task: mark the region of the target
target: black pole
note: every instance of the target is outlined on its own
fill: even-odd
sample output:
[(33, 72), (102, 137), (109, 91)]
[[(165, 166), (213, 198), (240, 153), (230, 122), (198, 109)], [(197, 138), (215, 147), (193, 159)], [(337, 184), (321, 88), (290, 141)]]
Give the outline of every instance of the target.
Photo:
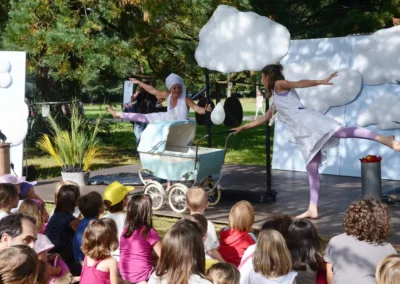
[[(206, 121), (207, 133), (208, 137), (207, 138), (207, 142), (208, 148), (211, 148), (211, 119), (210, 115), (212, 115), (208, 112), (205, 113), (206, 117)], [(206, 105), (210, 103), (210, 89), (209, 74), (209, 70), (207, 69), (205, 69), (205, 74), (206, 92)]]
[[(262, 202), (275, 201), (276, 199), (277, 191), (272, 189), (272, 183), (271, 162), (271, 125), (270, 127), (268, 123), (266, 126), (265, 138), (266, 152), (266, 193), (261, 196), (261, 200)], [(265, 109), (265, 114), (269, 109), (269, 99), (265, 99), (266, 104)]]

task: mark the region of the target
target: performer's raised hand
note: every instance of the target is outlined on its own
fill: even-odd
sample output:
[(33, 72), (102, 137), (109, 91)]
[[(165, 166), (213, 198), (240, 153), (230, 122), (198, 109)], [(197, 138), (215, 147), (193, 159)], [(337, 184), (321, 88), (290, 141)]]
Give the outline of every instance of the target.
[(329, 76), (326, 78), (322, 80), (321, 80), (320, 84), (323, 85), (333, 85), (333, 83), (329, 81), (333, 78), (337, 76), (338, 76), (338, 72), (335, 72), (333, 73)]

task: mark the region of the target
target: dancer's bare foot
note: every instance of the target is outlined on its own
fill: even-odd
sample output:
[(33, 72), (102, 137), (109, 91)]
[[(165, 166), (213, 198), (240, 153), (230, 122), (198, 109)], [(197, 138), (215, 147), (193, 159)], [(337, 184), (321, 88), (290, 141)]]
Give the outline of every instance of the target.
[(317, 219), (318, 217), (318, 210), (316, 205), (309, 205), (309, 207), (307, 211), (297, 216), (296, 215), (296, 219), (301, 219), (306, 218)]
[(117, 111), (115, 111), (112, 107), (108, 106), (106, 107), (106, 111), (112, 114), (114, 118), (120, 118), (120, 117)]
[(391, 148), (396, 151), (400, 151), (400, 142), (396, 141), (394, 136), (389, 136), (377, 135), (376, 137), (376, 141), (381, 143)]

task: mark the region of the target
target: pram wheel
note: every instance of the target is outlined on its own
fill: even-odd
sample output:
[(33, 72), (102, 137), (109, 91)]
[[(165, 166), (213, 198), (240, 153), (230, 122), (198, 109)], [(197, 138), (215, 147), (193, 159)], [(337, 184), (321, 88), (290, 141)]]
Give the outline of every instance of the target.
[(211, 178), (205, 178), (200, 184), (200, 186), (204, 188), (208, 195), (208, 199), (209, 203), (210, 206), (214, 206), (218, 204), (221, 198), (221, 190), (214, 180)]
[(170, 188), (169, 193), (169, 202), (171, 209), (177, 213), (182, 213), (186, 211), (186, 193), (188, 189), (185, 185), (180, 183), (176, 183)]
[(164, 202), (165, 191), (162, 185), (158, 182), (154, 181), (150, 181), (145, 185), (144, 189), (144, 193), (150, 196), (150, 197), (152, 201), (152, 209), (155, 210), (159, 210), (162, 206)]

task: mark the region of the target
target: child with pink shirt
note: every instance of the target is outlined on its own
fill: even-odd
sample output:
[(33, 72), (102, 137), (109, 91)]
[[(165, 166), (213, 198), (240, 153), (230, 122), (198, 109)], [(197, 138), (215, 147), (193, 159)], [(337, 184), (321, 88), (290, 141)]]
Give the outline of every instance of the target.
[(126, 225), (120, 238), (120, 257), (119, 268), (123, 279), (133, 283), (142, 284), (147, 283), (154, 269), (152, 262), (152, 251), (154, 250), (158, 256), (160, 256), (161, 248), (160, 238), (152, 224), (152, 202), (150, 197), (144, 194), (137, 194), (132, 197), (128, 205), (127, 214)]

